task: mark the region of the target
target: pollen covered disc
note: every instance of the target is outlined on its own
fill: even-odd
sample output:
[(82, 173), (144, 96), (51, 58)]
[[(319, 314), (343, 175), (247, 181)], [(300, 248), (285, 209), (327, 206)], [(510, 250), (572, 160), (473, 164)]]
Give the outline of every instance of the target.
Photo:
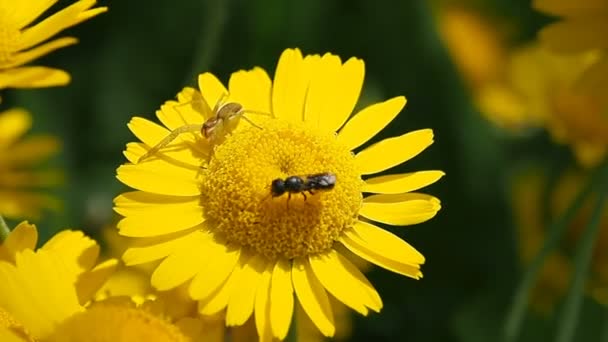
[[(248, 248), (271, 259), (301, 257), (319, 253), (330, 249), (343, 230), (354, 225), (362, 199), (361, 191), (363, 184), (352, 155), (348, 149), (337, 142), (335, 135), (322, 132), (302, 123), (289, 123), (279, 120), (269, 120), (260, 128), (253, 127), (235, 133), (227, 138), (225, 142), (216, 147), (214, 155), (202, 177), (201, 200), (208, 221), (231, 242)], [(272, 197), (271, 184), (274, 179), (285, 179), (290, 176), (299, 176), (306, 180), (306, 175), (329, 172), (336, 174), (335, 188), (322, 191), (286, 194)]]

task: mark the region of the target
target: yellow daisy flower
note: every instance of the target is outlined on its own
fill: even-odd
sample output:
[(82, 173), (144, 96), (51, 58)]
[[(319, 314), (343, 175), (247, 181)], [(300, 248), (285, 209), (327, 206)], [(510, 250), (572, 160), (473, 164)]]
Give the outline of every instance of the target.
[[(589, 200), (569, 224), (564, 238), (559, 248), (546, 259), (531, 297), (532, 308), (542, 313), (550, 313), (568, 289), (573, 268), (570, 256), (575, 250), (582, 233), (589, 223), (594, 200)], [(518, 234), (520, 258), (524, 264), (531, 262), (542, 246), (546, 235), (544, 228), (548, 225), (543, 214), (545, 209), (543, 194), (548, 179), (539, 170), (531, 170), (518, 176), (515, 180), (512, 197), (515, 220)], [(608, 212), (605, 212), (600, 223), (600, 231), (594, 249), (590, 275), (587, 284), (587, 293), (600, 302), (608, 304), (608, 272), (606, 271), (608, 262)], [(551, 216), (550, 220), (560, 216), (570, 204), (585, 181), (586, 176), (582, 173), (570, 171), (560, 178), (550, 196), (549, 208)]]
[(107, 7), (90, 8), (95, 5), (96, 0), (80, 0), (42, 20), (38, 17), (55, 4), (57, 0), (38, 1), (26, 0), (19, 1), (7, 0), (0, 0), (0, 89), (7, 88), (30, 88), (66, 85), (70, 79), (69, 74), (62, 70), (38, 66), (22, 66), (53, 51), (77, 43), (76, 39), (72, 37), (65, 37), (46, 42), (52, 37), (61, 31), (93, 17), (106, 11)]
[(533, 4), (535, 8), (550, 15), (561, 17), (562, 19), (542, 29), (539, 34), (540, 40), (553, 51), (565, 54), (577, 54), (582, 52), (597, 51), (601, 56), (595, 63), (591, 64), (581, 76), (581, 86), (584, 91), (604, 101), (604, 105), (608, 105), (605, 95), (608, 91), (608, 2), (601, 0), (585, 0), (579, 1), (557, 0), (535, 0)]
[(455, 4), (442, 4), (437, 17), (439, 33), (456, 67), (472, 89), (476, 89), (488, 83), (502, 78), (507, 56), (506, 45), (506, 34), (500, 30), (499, 25), (473, 10)]
[[(34, 252), (37, 238), (36, 228), (25, 221), (15, 228), (0, 247), (0, 280), (4, 286), (0, 296), (0, 337), (2, 341), (92, 341), (106, 342), (125, 341), (222, 341), (218, 338), (211, 340), (202, 338), (203, 334), (208, 337), (207, 327), (201, 319), (184, 317), (177, 321), (172, 321), (159, 302), (137, 306), (128, 299), (115, 297), (93, 302), (94, 295), (113, 273), (118, 261), (114, 258), (96, 265), (99, 247), (95, 242), (77, 231), (62, 231)], [(216, 328), (223, 326), (215, 323)]]
[(545, 127), (557, 143), (570, 145), (580, 163), (586, 166), (593, 166), (600, 162), (606, 153), (608, 146), (608, 117), (603, 113), (600, 101), (575, 86), (577, 80), (587, 67), (597, 60), (597, 54), (584, 54), (569, 56), (557, 55), (539, 45), (530, 45), (514, 51), (509, 60), (507, 77), (503, 82), (489, 85), (480, 91), (482, 110), (489, 116), (517, 118), (517, 125), (521, 127)]
[[(232, 73), (227, 90), (220, 81), (208, 72), (199, 76), (199, 90), (186, 88), (178, 96), (178, 101), (167, 101), (156, 114), (165, 127), (141, 118), (133, 118), (128, 126), (143, 143), (129, 143), (125, 154), (130, 162), (117, 169), (117, 179), (137, 190), (117, 196), (114, 209), (125, 217), (117, 224), (121, 235), (138, 238), (136, 244), (125, 252), (123, 259), (128, 266), (162, 259), (150, 281), (157, 290), (166, 290), (188, 282), (190, 296), (199, 301), (199, 311), (203, 316), (225, 312), (227, 326), (240, 326), (253, 316), (261, 340), (286, 338), (296, 299), (323, 335), (332, 336), (336, 330), (328, 293), (364, 316), (383, 307), (380, 296), (361, 272), (334, 247), (341, 244), (363, 259), (414, 279), (421, 278), (420, 266), (425, 258), (411, 246), (396, 236), (374, 225), (371, 221), (394, 225), (409, 225), (423, 222), (435, 216), (440, 207), (439, 199), (415, 191), (443, 177), (442, 171), (426, 171), (381, 176), (362, 180), (361, 177), (384, 171), (416, 156), (433, 142), (433, 131), (425, 129), (386, 139), (359, 151), (360, 147), (391, 121), (405, 105), (405, 98), (401, 96), (364, 108), (348, 120), (357, 102), (363, 84), (364, 63), (354, 57), (344, 62), (332, 54), (303, 56), (298, 49), (287, 49), (280, 57), (273, 82), (262, 68)], [(308, 185), (336, 185), (314, 192), (281, 194), (280, 182), (292, 176)], [(202, 133), (184, 133), (149, 157), (140, 158), (178, 127), (187, 131), (202, 129)], [(214, 116), (214, 110), (235, 109), (234, 102), (242, 105), (246, 114)], [(321, 183), (308, 183), (307, 175), (320, 173), (328, 177), (313, 178)]]
[[(202, 317), (198, 315), (196, 303), (189, 296), (185, 284), (167, 291), (155, 291), (150, 285), (150, 275), (158, 263), (153, 262), (148, 265), (137, 265), (140, 267), (125, 267), (121, 263), (116, 270), (94, 296), (95, 301), (115, 302), (122, 303), (126, 300), (137, 307), (147, 311), (179, 327), (183, 334), (189, 337), (192, 341), (219, 342), (224, 341), (225, 332), (223, 317), (219, 316), (209, 317)], [(110, 257), (120, 256), (127, 247), (128, 241), (132, 239), (119, 235), (115, 226), (108, 225), (101, 230), (106, 249), (104, 253)]]
[(42, 188), (58, 185), (62, 179), (61, 174), (55, 170), (32, 170), (35, 164), (43, 161), (56, 153), (59, 148), (59, 141), (53, 136), (35, 136), (19, 141), (21, 137), (32, 125), (31, 115), (22, 109), (11, 109), (0, 113), (0, 169), (0, 215), (9, 218), (27, 218), (36, 219), (40, 217), (43, 210), (48, 209), (57, 209), (61, 206), (57, 199), (38, 191)]
[(479, 11), (451, 4), (442, 4), (437, 20), (441, 37), (456, 67), (469, 88), (473, 102), (485, 118), (497, 126), (516, 132), (534, 124), (534, 119), (525, 106), (509, 86), (511, 63), (508, 51), (509, 29), (505, 24), (497, 23), (497, 18), (490, 20), (482, 15)]

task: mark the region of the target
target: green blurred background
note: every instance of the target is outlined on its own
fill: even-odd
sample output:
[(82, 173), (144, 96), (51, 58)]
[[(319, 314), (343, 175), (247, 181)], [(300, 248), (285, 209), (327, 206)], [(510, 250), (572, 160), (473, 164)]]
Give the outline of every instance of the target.
[[(514, 171), (529, 160), (539, 160), (549, 167), (570, 161), (567, 151), (553, 147), (543, 132), (515, 140), (482, 118), (470, 103), (470, 96), (438, 35), (434, 12), (444, 2), (412, 1), (352, 1), (208, 0), (154, 1), (132, 0), (127, 1), (99, 1), (110, 11), (67, 32), (79, 38), (80, 44), (48, 55), (38, 64), (64, 68), (74, 77), (69, 87), (49, 89), (9, 91), (4, 94), (5, 105), (19, 105), (34, 114), (34, 132), (56, 134), (65, 142), (62, 154), (50, 162), (66, 170), (66, 185), (55, 192), (66, 202), (63, 212), (47, 214), (38, 224), (46, 237), (63, 227), (81, 228), (96, 237), (100, 228), (115, 221), (111, 199), (126, 188), (115, 179), (115, 169), (126, 160), (121, 153), (126, 143), (135, 139), (125, 125), (133, 115), (151, 118), (161, 103), (173, 97), (184, 86), (193, 84), (197, 74), (209, 70), (226, 82), (231, 72), (260, 65), (272, 74), (281, 51), (289, 47), (298, 47), (306, 54), (332, 52), (346, 59), (352, 55), (365, 59), (366, 75), (362, 105), (402, 94), (409, 99), (405, 110), (377, 139), (427, 127), (435, 130), (435, 143), (419, 157), (399, 167), (399, 172), (429, 169), (442, 169), (448, 175), (425, 191), (441, 198), (443, 208), (435, 219), (415, 227), (388, 228), (421, 250), (427, 259), (422, 280), (416, 281), (376, 268), (368, 274), (385, 301), (382, 313), (355, 319), (351, 341), (497, 341), (506, 309), (521, 274), (509, 200), (509, 179)], [(508, 23), (517, 28), (513, 43), (532, 39), (536, 31), (547, 19), (531, 10), (529, 1), (518, 0), (458, 1), (475, 8), (494, 20)], [(552, 317), (529, 316), (522, 341), (551, 340)], [(601, 322), (601, 308), (587, 302), (579, 332), (593, 334)], [(59, 1), (57, 9), (71, 2)], [(592, 340), (580, 335), (578, 341)]]

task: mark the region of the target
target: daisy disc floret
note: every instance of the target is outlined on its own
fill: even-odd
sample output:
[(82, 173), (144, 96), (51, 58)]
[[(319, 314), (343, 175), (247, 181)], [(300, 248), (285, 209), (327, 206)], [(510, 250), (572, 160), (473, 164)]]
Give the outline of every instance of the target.
[[(287, 49), (280, 57), (273, 81), (262, 68), (232, 73), (227, 88), (214, 76), (206, 72), (199, 76), (199, 89), (185, 88), (174, 101), (167, 101), (156, 114), (163, 126), (141, 118), (133, 118), (128, 126), (142, 142), (128, 144), (125, 155), (130, 162), (117, 169), (117, 179), (137, 190), (117, 196), (115, 210), (125, 217), (117, 224), (121, 234), (135, 238), (135, 244), (122, 255), (126, 263), (132, 265), (161, 260), (151, 277), (151, 284), (161, 291), (186, 283), (191, 297), (198, 301), (198, 312), (206, 316), (225, 313), (227, 326), (240, 326), (253, 316), (261, 340), (282, 339), (287, 335), (296, 300), (319, 330), (328, 337), (336, 332), (329, 294), (364, 316), (383, 307), (380, 296), (361, 272), (339, 249), (345, 247), (356, 255), (382, 267), (415, 279), (421, 278), (420, 266), (425, 258), (410, 245), (372, 222), (394, 225), (411, 225), (431, 219), (440, 208), (439, 199), (415, 191), (443, 177), (442, 171), (427, 171), (367, 177), (400, 164), (425, 150), (433, 141), (432, 130), (424, 129), (383, 140), (364, 149), (358, 148), (385, 127), (405, 107), (405, 98), (401, 96), (363, 108), (349, 120), (363, 86), (364, 64), (360, 59), (351, 58), (345, 62), (333, 54), (303, 56), (298, 49)], [(239, 103), (245, 111), (232, 122), (225, 122), (212, 140), (197, 131), (180, 135), (140, 163), (140, 158), (172, 132), (188, 125), (199, 125), (213, 117), (218, 101)], [(278, 195), (272, 191), (273, 181), (296, 176), (306, 184), (309, 175), (322, 173), (335, 175), (335, 186), (311, 191), (305, 188)]]

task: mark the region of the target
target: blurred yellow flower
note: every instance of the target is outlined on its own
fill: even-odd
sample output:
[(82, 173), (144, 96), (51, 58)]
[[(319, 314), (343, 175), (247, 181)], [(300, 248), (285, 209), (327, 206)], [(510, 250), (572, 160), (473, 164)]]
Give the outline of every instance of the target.
[(32, 0), (0, 0), (0, 90), (4, 88), (29, 88), (65, 85), (71, 80), (68, 73), (58, 69), (39, 66), (22, 66), (53, 51), (76, 43), (77, 39), (70, 37), (59, 38), (48, 42), (46, 41), (61, 31), (106, 11), (107, 7), (90, 8), (95, 5), (96, 0), (80, 0), (50, 16), (41, 20), (38, 17), (55, 4), (57, 0), (36, 1)]
[(578, 78), (585, 69), (597, 60), (597, 55), (592, 53), (568, 56), (557, 55), (538, 45), (530, 45), (514, 51), (509, 61), (507, 78), (501, 83), (489, 84), (478, 92), (479, 101), (482, 111), (491, 117), (510, 118), (511, 127), (545, 127), (557, 143), (570, 145), (581, 164), (588, 166), (593, 166), (600, 162), (606, 153), (608, 146), (608, 116), (603, 113), (602, 107), (596, 98), (584, 92), (575, 85)]
[[(166, 128), (141, 118), (133, 118), (128, 126), (143, 143), (128, 143), (125, 154), (130, 162), (118, 168), (116, 177), (124, 183), (138, 190), (120, 195), (115, 200), (115, 210), (125, 217), (118, 224), (120, 234), (138, 238), (138, 243), (124, 253), (123, 260), (130, 265), (162, 260), (152, 275), (151, 283), (158, 290), (167, 290), (186, 283), (191, 297), (199, 301), (199, 312), (205, 316), (225, 312), (227, 326), (241, 326), (253, 316), (261, 340), (282, 339), (287, 335), (294, 309), (294, 294), (305, 312), (325, 336), (335, 335), (335, 323), (327, 292), (362, 315), (382, 308), (380, 296), (356, 266), (334, 248), (338, 242), (361, 257), (389, 270), (417, 279), (421, 277), (420, 267), (425, 258), (406, 242), (362, 218), (394, 225), (408, 225), (423, 222), (435, 216), (440, 207), (438, 198), (414, 192), (444, 176), (442, 171), (426, 171), (376, 177), (362, 181), (361, 176), (381, 172), (417, 156), (433, 142), (432, 130), (425, 129), (384, 140), (355, 154), (351, 152), (375, 135), (397, 115), (405, 105), (405, 97), (397, 97), (365, 108), (348, 120), (359, 96), (363, 82), (364, 66), (361, 60), (352, 58), (343, 63), (338, 56), (329, 54), (303, 57), (298, 49), (287, 49), (279, 60), (273, 83), (265, 71), (259, 68), (233, 73), (227, 88), (209, 72), (199, 76), (199, 90), (186, 88), (178, 96), (178, 101), (168, 101), (156, 114)], [(333, 189), (312, 194), (272, 196), (271, 187), (273, 180), (318, 173), (333, 173), (337, 179)], [(220, 125), (212, 110), (218, 103), (223, 108), (236, 102), (245, 108), (246, 122), (226, 118)], [(205, 139), (196, 133), (183, 134), (144, 160), (140, 158), (178, 127), (201, 129), (213, 139)], [(200, 126), (207, 119), (218, 125)], [(363, 193), (374, 193), (364, 198)]]
[(506, 34), (498, 26), (497, 21), (492, 22), (487, 18), (473, 10), (451, 4), (444, 4), (439, 8), (437, 17), (439, 33), (453, 61), (459, 72), (467, 82), (469, 87), (474, 90), (490, 82), (494, 82), (502, 78), (507, 57), (506, 44)]
[(533, 125), (535, 119), (528, 111), (521, 99), (508, 85), (510, 64), (508, 46), (508, 29), (506, 25), (497, 22), (497, 18), (491, 20), (476, 10), (450, 4), (443, 4), (440, 8), (437, 18), (440, 35), (452, 59), (460, 74), (466, 82), (474, 103), (480, 111), (488, 120), (501, 127), (514, 130)]
[[(521, 260), (525, 264), (529, 263), (539, 251), (545, 239), (545, 228), (549, 224), (545, 220), (543, 213), (549, 209), (551, 221), (562, 214), (584, 184), (587, 176), (581, 173), (572, 171), (567, 173), (561, 177), (549, 197), (549, 204), (543, 196), (548, 180), (540, 171), (534, 170), (523, 174), (516, 178), (512, 193), (513, 207), (518, 234)], [(533, 308), (538, 311), (548, 313), (565, 293), (570, 283), (570, 277), (573, 271), (570, 256), (575, 250), (581, 234), (588, 225), (594, 200), (590, 200), (581, 210), (569, 224), (567, 232), (558, 250), (549, 256), (546, 260), (531, 298)], [(608, 212), (605, 211), (600, 224), (600, 232), (595, 247), (591, 267), (591, 273), (587, 283), (587, 293), (600, 302), (608, 304), (608, 223)]]
[(0, 170), (0, 215), (9, 218), (21, 218), (38, 219), (41, 215), (42, 211), (46, 209), (57, 209), (61, 206), (58, 200), (41, 192), (42, 189), (58, 185), (63, 180), (60, 172), (51, 169), (35, 170), (34, 166), (55, 154), (59, 148), (59, 142), (55, 137), (38, 135), (20, 141), (21, 136), (32, 126), (32, 120), (30, 114), (21, 109), (11, 109), (0, 113)]
[[(2, 341), (40, 341), (44, 342), (91, 341), (93, 336), (95, 341), (104, 342), (151, 341), (222, 341), (218, 338), (209, 339), (209, 328), (222, 328), (223, 324), (206, 324), (202, 319), (185, 317), (173, 321), (169, 307), (174, 304), (176, 297), (147, 301), (139, 307), (127, 297), (107, 297), (102, 300), (94, 300), (94, 296), (112, 275), (117, 265), (116, 258), (98, 264), (99, 245), (78, 231), (61, 231), (38, 250), (34, 250), (37, 238), (37, 229), (26, 222), (17, 226), (0, 246), (0, 281), (4, 285), (0, 295), (0, 337)], [(193, 303), (192, 312), (197, 311)]]
[(595, 97), (598, 101), (602, 101), (604, 113), (607, 116), (608, 97), (606, 96), (608, 90), (608, 3), (604, 0), (582, 0), (578, 1), (558, 0), (535, 0), (533, 4), (536, 9), (551, 15), (561, 17), (562, 19), (542, 29), (539, 34), (540, 40), (553, 51), (564, 54), (576, 54), (593, 51), (598, 53), (599, 58), (587, 67), (584, 73), (580, 73), (580, 86), (582, 92)]

